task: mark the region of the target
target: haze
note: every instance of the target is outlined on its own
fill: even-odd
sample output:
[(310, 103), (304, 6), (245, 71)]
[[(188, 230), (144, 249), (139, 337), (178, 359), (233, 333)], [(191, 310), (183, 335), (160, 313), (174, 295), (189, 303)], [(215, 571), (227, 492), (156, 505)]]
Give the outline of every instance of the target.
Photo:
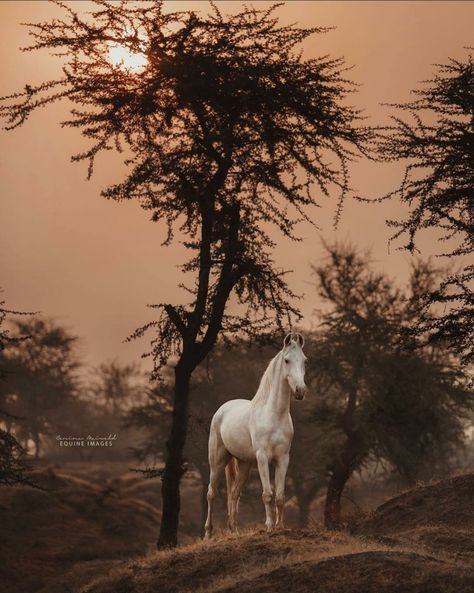
[[(162, 225), (149, 222), (147, 213), (136, 204), (109, 202), (99, 196), (101, 188), (122, 178), (124, 169), (118, 157), (99, 157), (93, 179), (86, 182), (86, 163), (70, 164), (70, 156), (86, 146), (77, 132), (58, 126), (67, 112), (67, 103), (36, 112), (23, 128), (0, 135), (1, 242), (0, 247), (2, 297), (10, 308), (39, 311), (58, 320), (82, 337), (81, 347), (85, 361), (94, 364), (113, 357), (129, 362), (138, 360), (149, 344), (144, 340), (124, 344), (123, 340), (138, 326), (153, 318), (153, 311), (145, 307), (149, 303), (182, 301), (178, 264), (183, 260), (184, 250), (177, 243), (167, 248), (159, 246), (165, 235)], [(467, 56), (465, 47), (473, 45), (474, 2), (290, 2), (278, 11), (283, 22), (297, 22), (306, 26), (336, 26), (334, 30), (306, 41), (305, 54), (343, 56), (354, 67), (349, 76), (362, 85), (350, 102), (363, 109), (372, 124), (384, 123), (391, 110), (379, 104), (408, 100), (410, 90), (434, 74), (433, 64)], [(309, 264), (322, 256), (321, 240), (348, 239), (363, 248), (372, 248), (376, 265), (402, 282), (406, 282), (411, 257), (388, 246), (390, 232), (384, 220), (403, 215), (402, 207), (394, 201), (372, 206), (347, 200), (338, 229), (333, 228), (335, 200), (320, 200), (323, 206), (317, 213), (320, 232), (309, 226), (301, 227), (302, 243), (294, 244), (279, 238), (274, 258), (282, 268), (294, 270), (291, 283), (294, 290), (305, 295), (301, 305), (306, 327), (312, 323), (312, 312), (317, 304), (311, 282)], [(17, 48), (28, 44), (27, 31), (19, 22), (37, 22), (58, 14), (59, 8), (46, 2), (0, 2), (0, 25), (1, 95), (9, 94), (29, 84), (54, 78), (59, 62), (45, 52), (23, 53)], [(360, 162), (352, 169), (352, 185), (366, 197), (377, 197), (394, 188), (401, 177), (401, 167), (383, 166), (370, 162)], [(166, 2), (169, 10), (208, 9), (207, 2)], [(424, 257), (437, 251), (434, 236), (425, 236), (420, 243)], [(241, 2), (216, 2), (224, 13), (239, 9)], [(70, 2), (77, 10), (86, 10), (88, 2)], [(260, 7), (270, 2), (253, 2)]]

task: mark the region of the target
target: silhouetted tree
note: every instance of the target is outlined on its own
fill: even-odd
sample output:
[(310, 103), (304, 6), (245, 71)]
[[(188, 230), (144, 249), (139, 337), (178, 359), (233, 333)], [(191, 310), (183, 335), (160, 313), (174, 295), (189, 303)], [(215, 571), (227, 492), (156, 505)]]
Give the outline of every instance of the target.
[[(407, 238), (406, 249), (415, 252), (418, 235), (424, 230), (430, 229), (436, 232), (442, 244), (442, 255), (450, 259), (451, 263), (441, 283), (426, 294), (424, 313), (414, 328), (415, 335), (428, 335), (428, 340), (446, 342), (467, 363), (474, 360), (474, 266), (472, 262), (474, 253), (474, 63), (471, 55), (464, 61), (450, 60), (446, 65), (439, 65), (437, 74), (420, 89), (415, 91), (417, 99), (395, 107), (410, 114), (411, 120), (394, 118), (394, 124), (386, 129), (379, 148), (381, 159), (408, 162), (400, 188), (385, 197), (397, 196), (410, 208), (406, 220), (389, 222), (396, 230), (395, 238), (402, 236)], [(435, 313), (431, 307), (432, 303), (441, 305)], [(461, 260), (457, 270), (455, 262)]]
[(36, 485), (28, 474), (30, 467), (26, 457), (26, 451), (11, 432), (11, 427), (14, 422), (21, 419), (8, 412), (6, 408), (7, 404), (4, 387), (4, 384), (7, 379), (2, 361), (3, 352), (8, 346), (17, 345), (21, 340), (26, 338), (12, 333), (11, 329), (5, 326), (8, 315), (24, 315), (25, 313), (9, 310), (5, 308), (5, 301), (0, 301), (0, 421), (4, 426), (0, 426), (0, 485), (5, 485), (9, 486), (19, 484)]
[[(67, 97), (75, 106), (65, 126), (77, 128), (92, 142), (90, 149), (72, 158), (89, 160), (89, 175), (99, 152), (125, 146), (131, 170), (126, 180), (105, 190), (102, 195), (114, 200), (137, 199), (155, 221), (165, 220), (169, 229), (164, 244), (170, 244), (178, 230), (192, 255), (182, 268), (190, 283), (185, 288), (191, 296), (188, 304), (160, 303), (158, 320), (137, 330), (133, 337), (141, 337), (149, 328), (157, 331), (150, 352), (155, 362), (155, 377), (170, 359), (176, 360), (172, 424), (162, 485), (162, 519), (158, 546), (176, 546), (180, 504), (179, 487), (183, 469), (183, 452), (187, 430), (191, 374), (213, 347), (220, 333), (228, 340), (237, 335), (259, 336), (271, 327), (289, 323), (299, 315), (283, 272), (272, 261), (270, 227), (293, 240), (298, 222), (309, 217), (308, 207), (316, 205), (318, 194), (328, 195), (332, 186), (340, 189), (342, 199), (348, 188), (348, 164), (367, 139), (368, 131), (359, 126), (359, 113), (342, 101), (354, 86), (344, 78), (344, 61), (327, 57), (304, 59), (297, 46), (307, 38), (323, 29), (280, 25), (273, 13), (277, 5), (261, 11), (248, 6), (234, 15), (222, 15), (214, 4), (209, 15), (190, 12), (164, 13), (161, 0), (143, 4), (99, 1), (96, 9), (83, 18), (68, 5), (62, 5), (66, 16), (29, 27), (34, 40), (29, 50), (46, 49), (61, 54), (66, 61), (61, 78), (38, 85), (4, 99), (0, 113), (6, 117), (9, 129), (22, 125), (34, 110)], [(112, 64), (108, 51), (114, 43), (147, 57), (141, 72)], [(230, 313), (226, 307), (231, 294), (237, 302)]]
[(117, 416), (124, 412), (132, 406), (137, 404), (144, 397), (144, 387), (142, 374), (137, 364), (122, 364), (116, 361), (109, 361), (99, 365), (98, 367), (94, 369), (91, 383), (89, 387), (89, 395), (93, 400), (96, 405), (103, 406), (111, 413)]
[(22, 417), (22, 422), (16, 424), (16, 433), (26, 441), (31, 438), (35, 446), (35, 457), (39, 458), (41, 449), (41, 437), (51, 431), (51, 416), (55, 410), (77, 394), (77, 370), (79, 365), (75, 349), (76, 337), (60, 326), (51, 321), (38, 318), (27, 320), (14, 320), (14, 326), (19, 336), (29, 338), (11, 343), (3, 350), (1, 363), (7, 376), (2, 388), (3, 396), (8, 396), (9, 406), (8, 412), (15, 416)]
[(313, 268), (318, 280), (318, 293), (323, 302), (320, 337), (307, 347), (309, 373), (325, 383), (325, 388), (318, 391), (314, 415), (314, 432), (333, 444), (325, 448), (330, 453), (327, 466), (330, 474), (325, 507), (325, 524), (331, 528), (340, 525), (340, 502), (345, 485), (354, 472), (373, 460), (385, 461), (409, 480), (431, 478), (448, 464), (454, 452), (464, 441), (464, 421), (473, 404), (472, 392), (467, 387), (467, 379), (453, 359), (437, 348), (413, 349), (405, 338), (405, 330), (413, 324), (418, 308), (416, 300), (427, 291), (421, 289), (422, 284), (431, 284), (436, 271), (425, 264), (415, 267), (409, 289), (405, 292), (397, 288), (388, 277), (371, 269), (369, 256), (360, 255), (351, 247), (327, 247), (328, 260)]

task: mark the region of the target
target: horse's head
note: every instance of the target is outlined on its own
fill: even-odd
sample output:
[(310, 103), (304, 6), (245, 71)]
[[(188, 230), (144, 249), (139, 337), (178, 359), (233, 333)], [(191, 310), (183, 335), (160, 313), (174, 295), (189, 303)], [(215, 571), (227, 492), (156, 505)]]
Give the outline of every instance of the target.
[(283, 372), (291, 390), (297, 400), (303, 400), (307, 392), (307, 388), (305, 382), (305, 365), (306, 357), (303, 352), (304, 340), (303, 336), (299, 333), (292, 332), (284, 338), (284, 346), (282, 351), (283, 359)]

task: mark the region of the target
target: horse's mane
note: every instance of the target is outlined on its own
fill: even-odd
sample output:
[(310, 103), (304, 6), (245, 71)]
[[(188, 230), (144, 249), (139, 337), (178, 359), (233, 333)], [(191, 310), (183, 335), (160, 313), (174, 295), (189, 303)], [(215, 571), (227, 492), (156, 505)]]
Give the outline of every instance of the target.
[(280, 351), (270, 362), (262, 376), (259, 386), (255, 395), (252, 400), (252, 404), (263, 404), (267, 401), (268, 397), (272, 390), (274, 383), (276, 372), (276, 367), (281, 358), (282, 351)]

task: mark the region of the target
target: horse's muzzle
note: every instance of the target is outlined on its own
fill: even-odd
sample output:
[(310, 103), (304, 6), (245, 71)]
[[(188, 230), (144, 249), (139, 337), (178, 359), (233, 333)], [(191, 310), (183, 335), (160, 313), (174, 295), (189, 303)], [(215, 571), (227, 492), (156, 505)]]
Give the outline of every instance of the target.
[(299, 401), (304, 400), (307, 392), (307, 388), (305, 387), (301, 388), (296, 388), (296, 389), (294, 393), (295, 399)]

